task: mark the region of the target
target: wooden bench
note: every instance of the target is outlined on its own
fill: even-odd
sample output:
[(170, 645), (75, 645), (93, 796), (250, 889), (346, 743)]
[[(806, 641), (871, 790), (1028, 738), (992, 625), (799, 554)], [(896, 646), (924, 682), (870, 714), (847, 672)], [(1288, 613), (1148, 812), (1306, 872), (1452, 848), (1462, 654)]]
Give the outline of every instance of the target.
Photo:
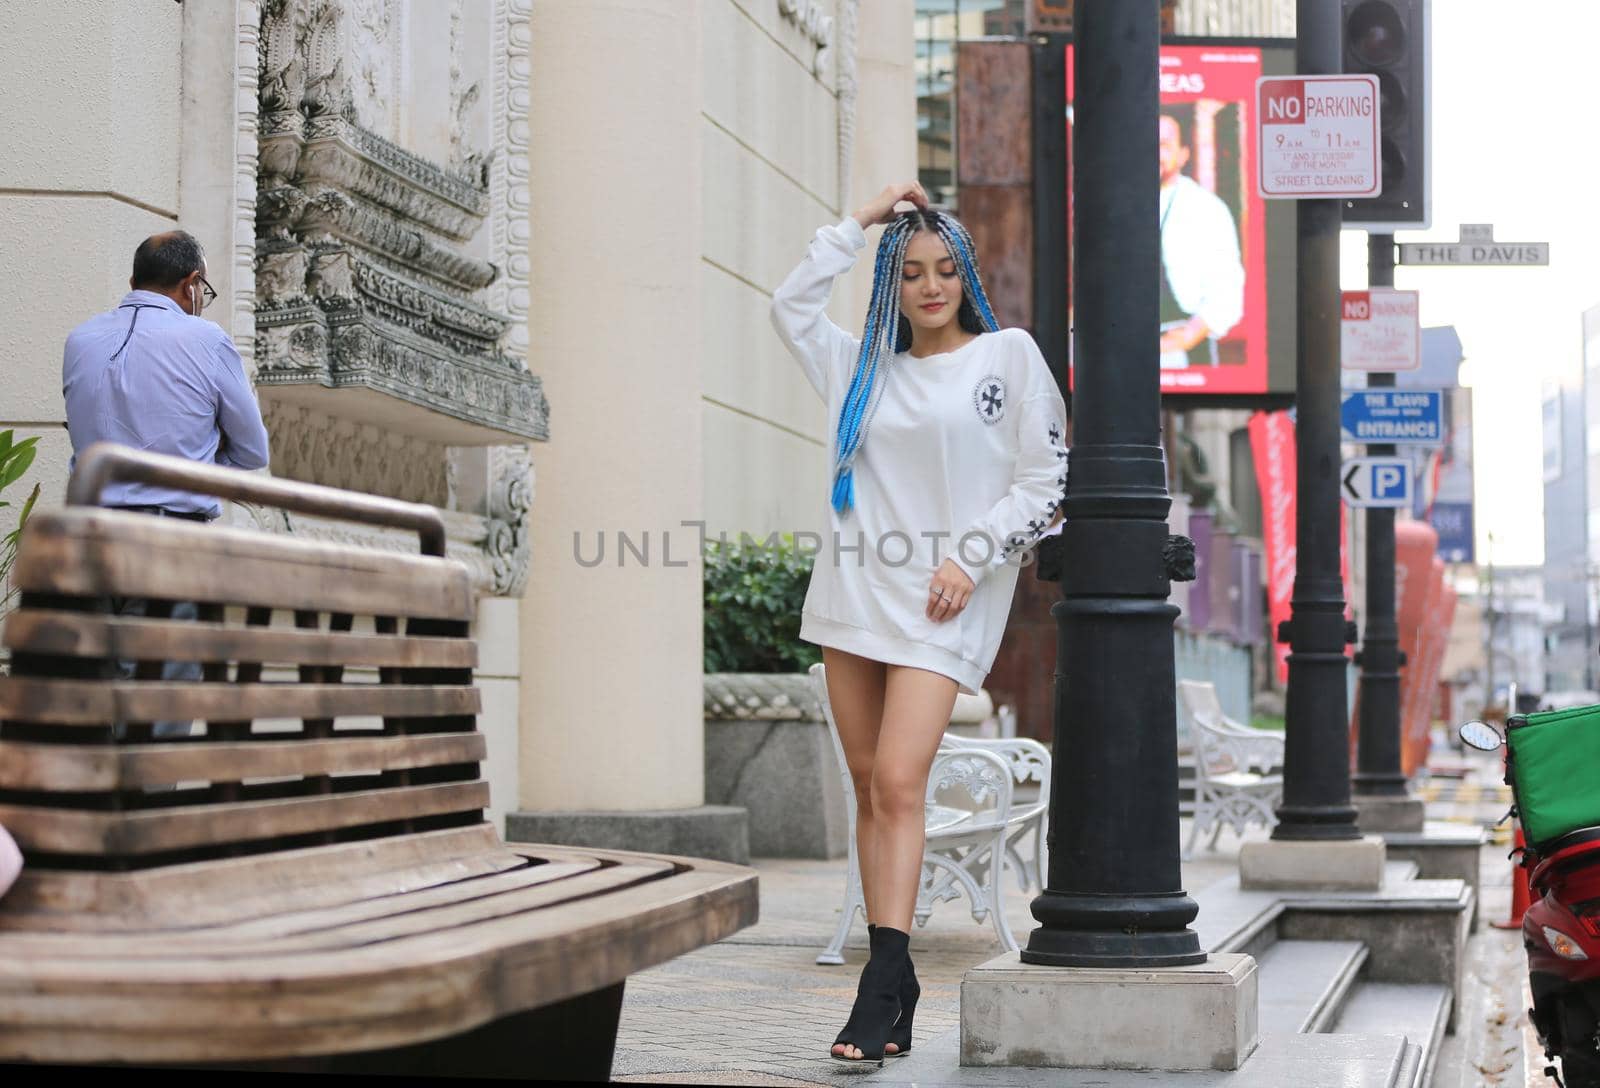
[[(448, 559), (436, 510), (99, 445), (82, 457), (64, 509), (31, 518), (13, 571), (22, 603), (4, 627), (13, 675), (0, 679), (0, 816), (28, 860), (20, 881), (0, 902), (0, 1061), (187, 1064), (255, 1068), (608, 1080), (625, 977), (751, 925), (758, 915), (754, 871), (706, 860), (503, 842), (485, 818), (484, 739), (476, 728), (474, 601), (465, 567)], [(391, 553), (92, 507), (107, 481), (134, 479), (312, 514), (417, 530), (427, 555)], [(203, 680), (159, 680), (163, 661), (201, 662)], [(144, 618), (113, 615), (109, 597), (150, 598)], [(190, 737), (153, 738), (151, 722), (194, 720)], [(172, 602), (196, 602), (199, 620), (171, 620)], [(117, 661), (139, 662), (132, 679), (118, 679)]]

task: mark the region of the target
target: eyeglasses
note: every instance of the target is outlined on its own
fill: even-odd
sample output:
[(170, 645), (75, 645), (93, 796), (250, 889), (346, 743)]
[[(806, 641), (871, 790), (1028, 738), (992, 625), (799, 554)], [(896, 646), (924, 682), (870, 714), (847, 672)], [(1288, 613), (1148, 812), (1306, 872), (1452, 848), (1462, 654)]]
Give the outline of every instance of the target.
[(201, 308), (204, 309), (210, 305), (219, 295), (202, 275), (200, 281), (203, 287)]

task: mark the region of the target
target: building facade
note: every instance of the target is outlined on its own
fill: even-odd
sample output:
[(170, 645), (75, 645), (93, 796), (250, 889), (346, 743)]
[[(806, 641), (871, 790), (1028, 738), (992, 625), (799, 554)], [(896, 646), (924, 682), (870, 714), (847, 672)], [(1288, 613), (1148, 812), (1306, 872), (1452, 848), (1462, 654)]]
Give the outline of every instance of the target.
[[(182, 225), (202, 240), (219, 300), (205, 313), (231, 333), (253, 376), (272, 438), (272, 474), (435, 505), (475, 583), (493, 812), (636, 814), (666, 828), (703, 807), (700, 534), (818, 530), (824, 508), (829, 421), (767, 324), (766, 300), (821, 223), (836, 220), (889, 181), (916, 176), (911, 0), (629, 0), (581, 5), (542, 0), (227, 0), (210, 3), (87, 1), (68, 5), (27, 4), (7, 13), (1, 130), (10, 153), (0, 165), (0, 265), (12, 285), (0, 307), (9, 364), (0, 392), (0, 425), (42, 438), (34, 473), (48, 502), (61, 500), (70, 452), (60, 392), (61, 341), (75, 324), (121, 298), (135, 245), (146, 235)], [(403, 537), (238, 506), (228, 516), (272, 531), (406, 548)], [(859, 326), (869, 285), (858, 275), (836, 301), (835, 320)], [(579, 541), (603, 538), (606, 562), (579, 563)], [(620, 534), (645, 547), (621, 563)]]
[(1592, 615), (1589, 604), (1589, 459), (1587, 453), (1587, 369), (1579, 359), (1546, 380), (1542, 400), (1544, 523), (1543, 597), (1549, 608), (1550, 622), (1545, 634), (1546, 661), (1540, 691), (1564, 691), (1593, 687), (1592, 644)]

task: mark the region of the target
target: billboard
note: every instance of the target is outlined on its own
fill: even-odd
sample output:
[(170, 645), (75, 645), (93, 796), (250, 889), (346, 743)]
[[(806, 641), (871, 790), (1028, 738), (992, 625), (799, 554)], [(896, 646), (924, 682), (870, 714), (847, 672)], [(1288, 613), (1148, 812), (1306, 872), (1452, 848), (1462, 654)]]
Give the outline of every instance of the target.
[[(1257, 154), (1254, 94), (1258, 76), (1284, 73), (1292, 62), (1290, 49), (1259, 44), (1164, 44), (1160, 51), (1159, 155), (1152, 165), (1161, 175), (1160, 361), (1162, 393), (1170, 397), (1198, 397), (1194, 403), (1216, 403), (1213, 397), (1256, 397), (1276, 393), (1283, 404), (1294, 386), (1294, 218), (1292, 206), (1275, 207), (1261, 198), (1254, 183)], [(1065, 45), (1068, 140), (1070, 148), (1073, 111), (1073, 46)]]

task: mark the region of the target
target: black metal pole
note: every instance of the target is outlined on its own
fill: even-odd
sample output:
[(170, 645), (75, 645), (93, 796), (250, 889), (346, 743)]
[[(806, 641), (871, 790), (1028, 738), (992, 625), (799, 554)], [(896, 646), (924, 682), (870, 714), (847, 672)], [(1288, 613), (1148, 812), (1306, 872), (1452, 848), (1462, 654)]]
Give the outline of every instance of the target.
[[(1350, 796), (1345, 602), (1340, 567), (1340, 386), (1339, 243), (1342, 209), (1337, 199), (1305, 199), (1297, 202), (1298, 285), (1296, 573), (1287, 632), (1290, 644), (1283, 799), (1272, 837), (1276, 840), (1340, 840), (1360, 837)], [(1297, 68), (1300, 75), (1337, 74), (1341, 69), (1340, 4), (1335, 0), (1297, 0)]]
[[(1357, 661), (1360, 666), (1358, 766), (1353, 782), (1355, 793), (1362, 797), (1404, 797), (1407, 792), (1407, 779), (1403, 772), (1400, 701), (1401, 679), (1399, 671), (1404, 662), (1396, 619), (1395, 511), (1388, 508), (1371, 508), (1366, 511), (1366, 610), (1364, 639)], [(1368, 240), (1369, 287), (1392, 287), (1394, 282), (1394, 237), (1389, 234), (1371, 233)], [(1369, 388), (1387, 388), (1396, 385), (1393, 373), (1375, 372), (1368, 375)], [(1397, 448), (1390, 444), (1372, 444), (1367, 451), (1374, 456), (1392, 456)]]
[(1067, 576), (1063, 600), (1051, 609), (1059, 627), (1054, 716), (1054, 751), (1048, 887), (1031, 905), (1038, 922), (1021, 956), (1026, 963), (1066, 966), (1165, 967), (1205, 961), (1191, 922), (1199, 909), (1180, 887), (1173, 624), (1179, 610), (1170, 604), (1167, 515), (1170, 505), (1160, 433), (1159, 357), (1158, 86), (1159, 10), (1154, 0), (1076, 0), (1074, 175), (1075, 305), (1074, 441), (1062, 533)]

